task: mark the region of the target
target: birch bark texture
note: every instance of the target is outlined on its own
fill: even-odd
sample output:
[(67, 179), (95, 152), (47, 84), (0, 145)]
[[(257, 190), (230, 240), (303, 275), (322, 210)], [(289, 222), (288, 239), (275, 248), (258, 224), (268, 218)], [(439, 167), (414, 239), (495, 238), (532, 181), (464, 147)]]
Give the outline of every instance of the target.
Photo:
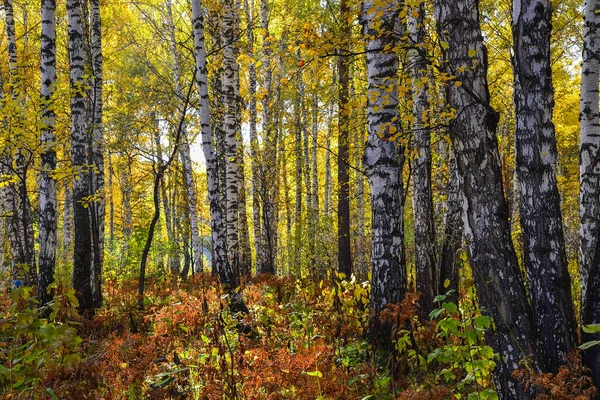
[(234, 43), (236, 37), (235, 28), (235, 9), (233, 0), (223, 0), (222, 32), (223, 54), (223, 70), (222, 91), (224, 103), (224, 121), (225, 144), (226, 196), (227, 211), (226, 215), (227, 237), (227, 253), (229, 263), (236, 275), (240, 268), (239, 218), (239, 183), (237, 137), (238, 133), (236, 129), (237, 125), (236, 113), (237, 109), (236, 88), (236, 77), (238, 66), (235, 56)]
[(90, 183), (88, 177), (88, 145), (89, 139), (86, 130), (86, 110), (87, 92), (85, 88), (85, 34), (81, 0), (68, 0), (66, 4), (68, 15), (68, 34), (70, 73), (71, 97), (71, 163), (73, 170), (73, 208), (74, 230), (73, 285), (79, 304), (80, 310), (92, 310), (94, 305), (91, 278), (93, 259), (93, 250), (91, 232), (91, 215), (87, 202), (91, 193)]
[(516, 165), (520, 199), (520, 220), (523, 233), (524, 261), (529, 283), (532, 314), (536, 328), (540, 366), (546, 372), (556, 373), (565, 356), (575, 348), (577, 342), (576, 325), (571, 296), (570, 279), (567, 266), (560, 200), (556, 178), (557, 149), (552, 114), (554, 103), (554, 92), (550, 62), (550, 47), (552, 4), (545, 0), (513, 0), (513, 65), (515, 82), (514, 95), (516, 126)]
[(511, 373), (523, 358), (532, 355), (535, 364), (537, 357), (534, 351), (535, 332), (531, 322), (531, 312), (512, 241), (508, 216), (508, 208), (503, 191), (500, 160), (496, 132), (499, 114), (491, 107), (487, 79), (487, 50), (484, 45), (479, 22), (479, 0), (435, 0), (434, 5), (437, 27), (443, 51), (445, 72), (456, 77), (457, 81), (447, 86), (446, 95), (450, 106), (456, 110), (457, 117), (450, 122), (449, 129), (459, 172), (462, 178), (464, 232), (470, 257), (474, 280), (481, 307), (487, 310), (495, 324), (495, 330), (489, 332), (488, 341), (491, 347), (502, 356), (494, 372), (496, 386), (502, 399), (530, 399), (528, 395)]
[[(203, 257), (200, 234), (199, 233), (199, 221), (197, 209), (197, 197), (195, 184), (194, 180), (189, 139), (186, 125), (184, 125), (181, 134), (182, 143), (181, 141), (180, 154), (185, 180), (185, 186), (189, 199), (189, 215), (191, 230), (193, 258), (193, 268), (195, 272), (202, 272), (203, 268)], [(171, 0), (166, 0), (167, 18), (167, 24), (169, 31), (169, 35), (173, 64), (173, 78), (175, 82), (175, 90), (179, 99), (183, 98), (179, 59), (172, 12), (172, 4)]]
[(424, 6), (422, 2), (412, 6), (407, 13), (408, 34), (411, 48), (408, 53), (408, 63), (412, 81), (413, 119), (412, 125), (414, 158), (412, 159), (413, 183), (412, 196), (414, 219), (416, 285), (417, 291), (421, 293), (420, 304), (420, 316), (425, 319), (434, 306), (434, 298), (437, 293), (436, 287), (435, 254), (433, 250), (435, 246), (435, 238), (433, 202), (431, 180), (432, 157), (431, 152), (431, 134), (427, 124), (429, 120), (427, 116), (429, 107), (428, 86), (426, 82), (427, 68), (424, 45), (425, 34), (424, 15)]
[(600, 233), (600, 126), (599, 91), (600, 69), (600, 0), (586, 0), (584, 7), (584, 35), (582, 61), (580, 107), (580, 220), (580, 250), (581, 264), (582, 300), (583, 309), (587, 300), (586, 288), (595, 251)]
[(212, 267), (218, 274), (222, 283), (233, 285), (235, 281), (235, 274), (227, 260), (226, 245), (226, 236), (224, 216), (219, 197), (219, 183), (217, 161), (210, 121), (210, 109), (208, 87), (204, 33), (204, 25), (202, 11), (202, 6), (200, 0), (192, 0), (192, 21), (194, 40), (194, 56), (196, 65), (195, 76), (196, 84), (199, 96), (202, 147), (206, 162), (208, 193), (208, 199), (210, 206), (211, 237), (213, 253)]
[(52, 98), (55, 90), (56, 76), (56, 0), (42, 0), (41, 13), (42, 17), (41, 48), (41, 82), (40, 93), (42, 106), (41, 115), (42, 124), (41, 135), (41, 142), (43, 150), (41, 157), (40, 188), (39, 245), (38, 295), (40, 304), (46, 304), (54, 298), (54, 292), (50, 287), (54, 279), (54, 274), (56, 258), (57, 238), (57, 221), (56, 217), (57, 211), (56, 181), (52, 175), (56, 167), (56, 142), (55, 131), (56, 119)]
[(402, 225), (403, 207), (401, 196), (402, 188), (402, 168), (400, 154), (403, 150), (395, 140), (399, 127), (398, 88), (398, 57), (393, 48), (397, 42), (393, 31), (398, 22), (400, 1), (364, 1), (362, 8), (363, 33), (366, 40), (368, 79), (368, 136), (365, 153), (364, 164), (371, 191), (372, 215), (372, 268), (371, 311), (369, 327), (373, 340), (386, 348), (391, 343), (391, 327), (382, 324), (379, 318), (381, 312), (387, 304), (396, 303), (403, 299), (406, 289), (406, 266), (401, 262), (404, 242)]
[[(599, 100), (600, 59), (600, 0), (586, 0), (584, 7), (584, 27), (583, 60), (581, 82), (580, 117), (581, 128), (580, 135), (580, 214), (581, 266), (582, 298), (582, 325), (600, 323), (600, 249), (598, 237), (600, 233), (600, 119)], [(595, 386), (600, 388), (600, 350), (597, 345), (584, 352), (584, 363), (591, 370)], [(600, 334), (591, 334), (583, 332), (582, 341), (600, 340)]]
[(104, 260), (105, 215), (106, 209), (104, 168), (104, 141), (103, 118), (103, 66), (102, 43), (102, 29), (99, 0), (90, 0), (90, 40), (92, 75), (92, 84), (91, 93), (93, 97), (92, 114), (91, 138), (92, 142), (91, 151), (95, 170), (91, 171), (93, 190), (96, 199), (91, 207), (93, 227), (94, 262), (92, 272), (92, 278), (94, 301), (94, 308), (100, 308), (102, 301), (102, 275)]

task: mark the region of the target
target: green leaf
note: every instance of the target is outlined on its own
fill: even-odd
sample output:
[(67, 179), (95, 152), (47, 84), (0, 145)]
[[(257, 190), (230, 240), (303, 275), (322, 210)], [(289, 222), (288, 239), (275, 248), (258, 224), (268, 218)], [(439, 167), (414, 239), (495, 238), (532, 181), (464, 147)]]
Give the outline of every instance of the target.
[(582, 327), (582, 330), (586, 333), (591, 334), (600, 333), (600, 324), (591, 324), (587, 325), (583, 325)]
[(440, 44), (443, 49), (446, 50), (450, 47), (449, 46), (448, 42), (444, 41), (441, 41)]
[(496, 391), (492, 390), (485, 390), (480, 393), (480, 398), (484, 400), (497, 400), (500, 398), (499, 397)]
[(430, 312), (429, 316), (430, 320), (432, 320), (440, 316), (440, 315), (443, 310), (444, 309), (434, 309), (434, 310)]
[(469, 57), (475, 57), (477, 53), (477, 51), (473, 49), (469, 50), (468, 53)]
[(319, 378), (322, 378), (322, 374), (321, 372), (317, 370), (318, 371), (314, 371), (304, 372), (309, 376), (315, 376)]
[(58, 400), (58, 398), (54, 392), (53, 392), (51, 388), (46, 388), (46, 391), (50, 396), (53, 400)]
[(581, 350), (585, 350), (597, 345), (600, 344), (600, 341), (588, 341), (590, 342), (586, 342), (579, 346), (579, 347)]
[(438, 295), (434, 298), (434, 302), (439, 302), (443, 301), (448, 297), (445, 295)]

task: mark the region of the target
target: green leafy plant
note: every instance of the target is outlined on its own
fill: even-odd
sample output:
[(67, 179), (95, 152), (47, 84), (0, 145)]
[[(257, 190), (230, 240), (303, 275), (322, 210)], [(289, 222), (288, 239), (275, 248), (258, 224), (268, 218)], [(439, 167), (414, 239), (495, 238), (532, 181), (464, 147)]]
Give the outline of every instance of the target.
[(468, 303), (461, 307), (451, 301), (446, 301), (454, 291), (450, 291), (444, 295), (439, 295), (433, 300), (440, 306), (429, 314), (431, 319), (437, 319), (438, 336), (444, 339), (444, 345), (432, 351), (428, 356), (428, 363), (440, 365), (441, 369), (439, 374), (446, 383), (454, 387), (454, 394), (456, 398), (462, 398), (465, 394), (469, 400), (477, 399), (486, 400), (498, 399), (498, 395), (491, 387), (491, 374), (496, 364), (494, 360), (496, 356), (492, 348), (486, 345), (484, 339), (485, 331), (492, 326), (491, 318), (481, 313), (473, 304)]
[[(0, 311), (0, 394), (10, 391), (24, 391), (33, 389), (39, 379), (39, 375), (42, 369), (52, 364), (70, 365), (79, 360), (79, 349), (81, 341), (71, 323), (58, 322), (57, 316), (63, 317), (72, 315), (76, 306), (71, 302), (76, 300), (72, 292), (67, 292), (66, 299), (61, 296), (56, 296), (53, 303), (47, 306), (51, 310), (37, 307), (37, 300), (31, 296), (32, 291), (31, 287), (20, 287), (11, 290), (9, 296), (11, 301), (9, 305)], [(49, 318), (45, 318), (44, 314), (49, 314)]]

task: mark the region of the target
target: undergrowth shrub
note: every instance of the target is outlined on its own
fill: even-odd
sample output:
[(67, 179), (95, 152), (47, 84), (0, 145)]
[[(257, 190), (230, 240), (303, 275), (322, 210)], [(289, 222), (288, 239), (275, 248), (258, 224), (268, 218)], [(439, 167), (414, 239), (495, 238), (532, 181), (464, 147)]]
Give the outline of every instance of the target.
[[(70, 319), (76, 316), (77, 301), (72, 290), (64, 292), (64, 295), (57, 295), (52, 303), (43, 308), (38, 307), (37, 300), (32, 296), (32, 288), (23, 286), (18, 288), (14, 288), (7, 293), (3, 293), (0, 305), (0, 394), (31, 392), (47, 371), (60, 366), (69, 366), (79, 361), (81, 339), (77, 334)], [(47, 393), (52, 393), (50, 388)]]

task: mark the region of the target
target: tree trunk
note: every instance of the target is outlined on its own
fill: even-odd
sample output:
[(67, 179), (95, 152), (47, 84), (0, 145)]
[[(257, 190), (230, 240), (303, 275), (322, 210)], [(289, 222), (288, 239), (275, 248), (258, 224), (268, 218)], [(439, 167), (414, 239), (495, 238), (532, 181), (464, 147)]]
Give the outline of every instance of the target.
[(229, 263), (237, 278), (239, 276), (240, 264), (239, 223), (239, 184), (237, 138), (238, 133), (236, 129), (237, 125), (236, 113), (237, 109), (237, 99), (235, 95), (236, 78), (238, 67), (234, 50), (236, 34), (234, 21), (236, 12), (233, 0), (224, 0), (223, 5), (222, 35), (223, 51), (223, 74), (222, 89), (224, 105), (225, 157), (226, 165), (226, 197), (227, 211), (226, 215), (227, 233), (227, 252)]
[(383, 51), (385, 46), (394, 47), (396, 40), (392, 30), (397, 22), (400, 3), (396, 0), (381, 4), (370, 0), (363, 3), (362, 15), (364, 35), (366, 39), (368, 78), (368, 137), (364, 161), (371, 192), (373, 241), (372, 246), (372, 267), (371, 312), (369, 327), (372, 338), (378, 345), (391, 349), (391, 325), (380, 321), (380, 314), (387, 304), (396, 303), (402, 300), (406, 289), (406, 268), (402, 261), (404, 237), (402, 229), (403, 206), (401, 197), (402, 187), (402, 167), (399, 156), (403, 150), (393, 139), (398, 132), (399, 126), (398, 91), (398, 55), (393, 51)]
[(277, 129), (273, 122), (273, 114), (271, 110), (272, 86), (271, 42), (268, 23), (268, 0), (261, 0), (261, 24), (264, 31), (263, 38), (263, 64), (264, 72), (263, 89), (266, 93), (262, 100), (263, 110), (262, 122), (264, 135), (264, 149), (262, 153), (262, 178), (261, 183), (262, 205), (262, 237), (264, 248), (262, 263), (260, 267), (260, 273), (266, 273), (275, 274), (276, 270), (275, 266), (277, 246), (277, 207), (275, 200), (278, 187), (276, 178), (277, 166)]
[(587, 282), (600, 232), (600, 128), (599, 89), (598, 84), (600, 77), (600, 0), (586, 0), (584, 8), (584, 24), (583, 59), (581, 81), (580, 116), (580, 242), (582, 297), (582, 305), (591, 297), (586, 294)]
[(463, 222), (477, 294), (481, 307), (488, 311), (495, 324), (495, 331), (489, 331), (489, 344), (502, 357), (494, 372), (497, 389), (502, 399), (530, 399), (512, 373), (524, 357), (533, 356), (534, 366), (537, 359), (534, 348), (535, 332), (531, 323), (531, 312), (512, 242), (508, 214), (508, 209), (503, 190), (496, 132), (498, 115), (491, 107), (486, 75), (487, 69), (487, 55), (479, 24), (479, 4), (477, 0), (435, 0), (435, 11), (438, 31), (442, 45), (446, 72), (457, 77), (457, 81), (448, 85), (446, 94), (450, 106), (457, 110), (457, 117), (450, 122), (449, 129), (457, 161), (458, 171), (463, 179), (464, 209)]
[[(189, 199), (189, 216), (191, 229), (193, 256), (193, 267), (194, 271), (202, 271), (203, 267), (202, 263), (203, 257), (199, 232), (199, 224), (197, 206), (197, 196), (193, 173), (193, 168), (190, 151), (190, 144), (185, 123), (182, 128), (181, 136), (182, 142), (180, 148), (180, 155), (185, 178), (185, 184)], [(173, 75), (177, 97), (182, 98), (183, 94), (180, 74), (179, 57), (175, 35), (175, 30), (173, 21), (171, 0), (166, 0), (167, 16), (167, 22), (169, 29), (169, 34), (171, 49), (173, 60)]]
[(84, 52), (86, 35), (82, 15), (82, 5), (80, 0), (68, 0), (67, 4), (71, 91), (71, 163), (74, 175), (73, 184), (74, 234), (73, 284), (79, 303), (80, 310), (85, 311), (94, 309), (94, 301), (91, 278), (93, 257), (93, 247), (91, 233), (92, 225), (88, 198), (92, 194), (87, 172), (89, 141), (86, 129), (86, 91), (82, 90), (85, 80)]
[(206, 56), (204, 41), (204, 31), (202, 11), (200, 0), (192, 0), (192, 22), (194, 38), (194, 54), (196, 66), (195, 76), (200, 102), (200, 116), (203, 150), (206, 161), (208, 188), (208, 198), (210, 206), (211, 224), (211, 238), (213, 254), (212, 260), (213, 271), (217, 271), (222, 284), (235, 285), (235, 274), (227, 259), (225, 224), (223, 212), (219, 197), (219, 182), (217, 166), (217, 159), (213, 143), (213, 137), (210, 125), (210, 109), (207, 79)]
[(437, 293), (434, 249), (435, 243), (434, 215), (431, 182), (431, 138), (428, 120), (429, 104), (428, 93), (428, 84), (426, 83), (427, 63), (423, 46), (425, 37), (424, 12), (423, 3), (417, 3), (408, 12), (408, 22), (409, 38), (411, 45), (416, 47), (409, 51), (408, 60), (412, 82), (413, 116), (412, 128), (413, 132), (413, 147), (415, 156), (412, 162), (413, 189), (412, 194), (414, 221), (416, 288), (421, 295), (420, 302), (420, 314), (423, 319), (427, 319), (430, 311), (434, 308), (434, 298)]
[(101, 38), (102, 30), (99, 0), (90, 0), (91, 10), (91, 21), (90, 32), (91, 44), (92, 82), (92, 133), (92, 150), (93, 162), (95, 169), (92, 173), (93, 185), (92, 192), (97, 197), (92, 206), (93, 238), (94, 258), (92, 273), (92, 289), (94, 297), (94, 307), (99, 308), (102, 303), (102, 273), (104, 261), (104, 251), (105, 219), (106, 207), (104, 169), (104, 139), (102, 119), (103, 115), (103, 69), (103, 62)]
[[(256, 68), (255, 62), (251, 61), (249, 67), (249, 84), (248, 95), (249, 99), (248, 104), (250, 121), (249, 122), (250, 140), (252, 179), (252, 192), (253, 226), (255, 245), (255, 264), (258, 272), (258, 265), (263, 265), (263, 247), (261, 217), (260, 190), (261, 174), (259, 165), (260, 157), (260, 152), (257, 131), (257, 110), (256, 89), (257, 85)], [(246, 7), (248, 55), (254, 61), (254, 33), (253, 27), (254, 9), (254, 0), (245, 0)]]
[(449, 174), (446, 206), (445, 225), (439, 261), (439, 279), (437, 289), (439, 294), (443, 294), (453, 289), (457, 293), (451, 297), (451, 300), (457, 303), (458, 299), (460, 258), (459, 253), (462, 244), (463, 228), (462, 213), (463, 215), (462, 202), (463, 198), (461, 193), (462, 181), (457, 168), (456, 159), (453, 151), (450, 156), (449, 165)]
[[(349, 278), (352, 273), (352, 262), (350, 228), (350, 204), (349, 181), (349, 137), (351, 108), (349, 95), (350, 79), (348, 57), (339, 57), (338, 62), (339, 100), (338, 105), (338, 155), (337, 164), (338, 168), (337, 183), (339, 189), (338, 202), (338, 229), (337, 233), (338, 241), (338, 270)], [(342, 43), (340, 53), (349, 52), (349, 45), (347, 41), (350, 40), (351, 32), (350, 24), (348, 20), (349, 6), (346, 0), (340, 0), (341, 35)]]
[(41, 117), (43, 124), (41, 135), (41, 143), (44, 150), (41, 156), (42, 162), (41, 167), (40, 188), (39, 245), (40, 243), (39, 258), (38, 296), (41, 306), (52, 300), (54, 296), (54, 290), (49, 287), (54, 281), (54, 274), (56, 258), (57, 236), (57, 225), (56, 214), (57, 208), (56, 181), (52, 175), (56, 167), (55, 135), (54, 131), (56, 123), (56, 119), (52, 99), (55, 90), (56, 76), (56, 0), (42, 0), (41, 69), (41, 96), (42, 106)]
[[(581, 82), (580, 118), (581, 128), (580, 153), (580, 213), (582, 308), (582, 325), (600, 323), (600, 242), (598, 238), (600, 231), (600, 126), (598, 120), (600, 116), (598, 83), (600, 78), (600, 0), (586, 0), (584, 8), (584, 29), (583, 60)], [(595, 386), (600, 388), (600, 347), (595, 346), (585, 351), (584, 356), (585, 365), (591, 370)], [(582, 341), (600, 340), (600, 334), (590, 334), (582, 333)]]
[(550, 60), (550, 46), (552, 6), (548, 0), (513, 0), (513, 36), (514, 48), (513, 61), (515, 81), (514, 95), (516, 119), (516, 164), (520, 193), (520, 218), (523, 234), (525, 267), (529, 279), (531, 306), (537, 333), (540, 366), (544, 372), (557, 373), (566, 356), (576, 347), (576, 324), (571, 297), (570, 278), (568, 273), (559, 193), (556, 178), (557, 149), (552, 114), (554, 103), (554, 93)]

